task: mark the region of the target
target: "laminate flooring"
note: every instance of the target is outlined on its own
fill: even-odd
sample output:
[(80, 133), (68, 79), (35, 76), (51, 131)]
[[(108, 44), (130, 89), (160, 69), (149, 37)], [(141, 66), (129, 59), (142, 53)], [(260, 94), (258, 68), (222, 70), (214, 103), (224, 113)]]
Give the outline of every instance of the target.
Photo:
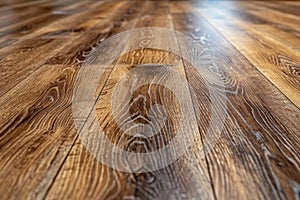
[[(110, 1), (40, 0), (34, 1), (14, 0), (0, 2), (0, 199), (191, 199), (300, 199), (300, 1)], [(86, 141), (81, 132), (95, 126), (99, 126), (113, 145), (129, 152), (147, 153), (156, 151), (173, 142), (178, 134), (193, 138), (193, 144), (182, 149), (183, 153), (167, 165), (162, 166), (169, 159), (163, 156), (152, 162), (162, 167), (150, 171), (146, 163), (126, 163), (127, 170), (120, 170), (100, 161), (91, 150), (107, 151), (108, 158), (113, 160), (114, 156), (101, 141)], [(74, 110), (84, 113), (90, 104), (88, 100), (74, 104), (77, 97), (82, 100), (92, 92), (94, 111), (87, 113), (97, 119), (90, 122), (75, 117)], [(100, 65), (103, 55), (114, 55), (116, 51), (120, 54), (107, 65)], [(215, 79), (207, 81), (205, 75), (199, 73), (193, 63), (197, 63), (199, 68)], [(137, 30), (128, 38), (116, 37), (129, 30)], [(171, 151), (176, 152), (185, 141), (180, 140)], [(156, 132), (161, 133), (150, 137), (141, 134)], [(188, 54), (192, 61), (176, 53)], [(184, 35), (193, 41), (184, 43)], [(163, 48), (147, 48), (153, 44)], [(79, 88), (78, 80), (86, 80)], [(163, 126), (159, 122), (160, 118), (165, 120)], [(87, 73), (86, 69), (97, 70)], [(106, 45), (111, 38), (117, 38)], [(214, 112), (217, 121), (212, 120)], [(101, 48), (108, 50), (101, 53)]]

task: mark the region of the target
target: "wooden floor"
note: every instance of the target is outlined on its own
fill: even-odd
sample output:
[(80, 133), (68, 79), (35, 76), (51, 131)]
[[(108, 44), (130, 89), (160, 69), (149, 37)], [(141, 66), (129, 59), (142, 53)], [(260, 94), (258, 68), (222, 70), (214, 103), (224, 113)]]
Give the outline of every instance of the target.
[[(139, 1), (105, 1), (47, 0), (29, 1), (21, 0), (7, 1), (0, 1), (0, 195), (0, 199), (181, 199), (300, 199), (300, 1), (295, 1)], [(226, 105), (227, 115), (222, 133), (212, 151), (202, 158), (197, 155), (201, 147), (209, 119), (207, 108), (208, 100), (200, 78), (195, 75), (193, 68), (186, 61), (182, 60), (177, 72), (183, 75), (193, 87), (196, 95), (184, 97), (193, 101), (195, 116), (201, 112), (201, 118), (195, 117), (190, 122), (199, 136), (198, 143), (183, 156), (168, 166), (158, 170), (145, 173), (123, 172), (110, 168), (95, 159), (82, 143), (76, 131), (72, 113), (72, 95), (77, 75), (92, 51), (106, 39), (125, 30), (144, 27), (158, 27), (174, 29), (190, 36), (202, 46), (206, 53), (201, 59), (206, 59), (206, 64), (224, 79), (227, 101)], [(173, 64), (178, 61), (177, 56), (165, 51), (150, 49), (142, 49), (122, 55), (111, 67), (106, 68), (98, 84), (99, 97), (97, 113), (98, 119), (114, 140), (118, 140), (120, 136), (111, 121), (109, 98), (117, 81), (133, 66), (140, 64)], [(176, 128), (177, 116), (168, 116), (171, 128)], [(175, 105), (171, 92), (169, 102), (161, 105)], [(148, 76), (146, 69), (144, 75), (136, 79), (139, 81)], [(139, 109), (141, 103), (137, 102), (134, 109)]]

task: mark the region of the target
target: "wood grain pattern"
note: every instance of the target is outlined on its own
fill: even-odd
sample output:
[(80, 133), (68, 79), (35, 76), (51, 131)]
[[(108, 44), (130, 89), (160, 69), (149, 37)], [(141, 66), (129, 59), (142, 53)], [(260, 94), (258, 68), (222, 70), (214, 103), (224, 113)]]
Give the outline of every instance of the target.
[[(1, 191), (7, 191), (3, 195), (3, 199), (14, 198), (12, 199), (27, 198), (43, 198), (51, 185), (52, 181), (73, 144), (76, 137), (75, 131), (72, 119), (72, 111), (70, 105), (72, 98), (72, 86), (74, 83), (77, 69), (83, 54), (88, 51), (91, 46), (107, 36), (107, 34), (103, 34), (103, 30), (110, 31), (113, 33), (114, 27), (106, 21), (100, 25), (106, 29), (99, 29), (99, 24), (95, 27), (88, 27), (89, 29), (76, 40), (81, 42), (74, 45), (66, 45), (65, 49), (64, 58), (60, 59), (61, 63), (56, 61), (56, 63), (51, 62), (51, 59), (41, 61), (50, 64), (44, 64), (29, 77), (23, 74), (21, 78), (25, 79), (6, 94), (1, 97), (2, 112), (1, 119), (1, 173), (1, 181), (11, 183), (7, 185), (1, 185)], [(117, 23), (123, 17), (119, 9), (117, 13), (112, 13), (113, 22)], [(60, 58), (60, 51), (56, 51), (52, 59), (57, 60)], [(124, 14), (130, 9), (130, 3), (122, 8)], [(27, 102), (21, 105), (15, 100), (22, 99)], [(13, 96), (17, 97), (12, 101), (7, 101)], [(18, 167), (18, 174), (13, 170)], [(19, 172), (26, 175), (21, 177)], [(11, 153), (17, 156), (10, 157)], [(35, 177), (33, 182), (30, 177)], [(31, 158), (32, 162), (26, 162)], [(13, 184), (15, 187), (8, 187)], [(26, 194), (25, 191), (32, 191)], [(69, 51), (71, 55), (65, 53)], [(2, 67), (3, 72), (7, 72)], [(22, 134), (24, 130), (27, 134)], [(16, 72), (19, 68), (15, 68)], [(41, 117), (37, 117), (38, 113)], [(41, 158), (44, 162), (40, 162)], [(42, 159), (46, 156), (47, 159)]]
[[(197, 198), (213, 199), (213, 194), (210, 183), (205, 160), (198, 160), (198, 166), (193, 166), (188, 158), (182, 158), (171, 165), (163, 169), (147, 173), (123, 173), (110, 169), (103, 165), (97, 164), (89, 165), (94, 168), (84, 167), (87, 171), (92, 171), (97, 174), (101, 174), (97, 180), (88, 175), (81, 170), (86, 163), (99, 163), (92, 156), (84, 157), (84, 162), (76, 162), (77, 159), (88, 153), (81, 144), (71, 149), (72, 156), (76, 152), (82, 152), (67, 159), (53, 186), (49, 192), (48, 198), (53, 199), (70, 197), (71, 198), (82, 197), (86, 195), (91, 195), (90, 198), (115, 199), (121, 199), (121, 196), (128, 198), (133, 197), (143, 199), (168, 199), (172, 197), (177, 198)], [(178, 65), (178, 57), (167, 52), (145, 49), (128, 53), (119, 58), (114, 66), (111, 74), (101, 93), (100, 99), (97, 103), (98, 116), (105, 132), (108, 132), (110, 139), (126, 149), (135, 147), (133, 142), (129, 147), (128, 138), (124, 137), (121, 131), (118, 131), (117, 125), (113, 122), (113, 118), (110, 104), (112, 91), (119, 79), (135, 65), (140, 65), (150, 63), (164, 65)], [(137, 24), (136, 27), (152, 26), (168, 28), (172, 28), (172, 21), (167, 7), (156, 3), (151, 3), (145, 10)], [(163, 131), (163, 138), (158, 138), (151, 141), (147, 141), (143, 144), (153, 148), (161, 148), (160, 142), (157, 143), (156, 140), (161, 140), (162, 144), (166, 144), (171, 136), (171, 130), (178, 122), (171, 120), (169, 126)], [(155, 79), (155, 74), (152, 69), (143, 75), (139, 74), (139, 79), (131, 82), (137, 85), (139, 81), (145, 81), (148, 79)], [(81, 183), (89, 183), (93, 185), (89, 187), (93, 193), (87, 193), (85, 188), (79, 189)], [(62, 192), (58, 189), (67, 187), (71, 189), (77, 188), (78, 193), (73, 193), (67, 189), (68, 193)], [(155, 88), (156, 86), (151, 86), (139, 90), (139, 95), (144, 94), (151, 88)], [(167, 91), (162, 88), (152, 94), (159, 93), (157, 99), (163, 97), (163, 93)], [(180, 74), (185, 74), (183, 66), (179, 64), (176, 70)], [(142, 44), (143, 38), (139, 41), (135, 41), (135, 38), (131, 38), (129, 44), (134, 42)], [(108, 176), (112, 177), (112, 181), (109, 185), (106, 178), (101, 177)], [(172, 101), (176, 101), (171, 99), (170, 102), (162, 102), (166, 105), (173, 105)], [(71, 165), (78, 170), (70, 171), (68, 170)], [(191, 124), (197, 124), (195, 119), (191, 118)], [(139, 105), (132, 108), (139, 112)], [(172, 37), (171, 40), (163, 40), (160, 42), (172, 42)], [(158, 83), (163, 84), (166, 80), (163, 79)], [(196, 151), (191, 153), (195, 157), (197, 157)], [(104, 169), (107, 175), (102, 175)], [(166, 70), (166, 76), (170, 76)], [(175, 107), (169, 107), (171, 111)], [(128, 183), (130, 183), (130, 189), (128, 189)], [(146, 32), (145, 38), (149, 37)], [(77, 182), (73, 181), (76, 176)], [(77, 184), (70, 187), (70, 184)], [(160, 71), (159, 66), (156, 70)], [(153, 68), (156, 66), (148, 66)], [(150, 104), (155, 102), (149, 102)]]
[[(105, 1), (46, 0), (36, 1), (14, 0), (0, 1), (0, 199), (188, 199), (300, 199), (300, 83), (299, 72), (300, 66), (299, 1), (244, 1), (240, 2), (232, 1), (131, 1), (123, 0)], [(187, 51), (200, 61), (201, 66), (225, 83), (226, 105), (227, 116), (221, 136), (211, 152), (202, 159), (199, 152), (211, 144), (205, 142), (212, 108), (205, 80), (187, 60), (169, 51), (145, 48), (131, 51), (132, 46), (142, 46), (152, 33), (146, 31), (141, 38), (130, 37), (123, 48), (123, 54), (110, 65), (105, 67), (97, 85), (96, 123), (100, 124), (111, 141), (126, 150), (142, 152), (159, 149), (171, 142), (177, 129), (182, 129), (185, 134), (196, 134), (195, 144), (186, 150), (186, 154), (168, 166), (148, 173), (122, 172), (107, 166), (95, 159), (83, 144), (75, 128), (72, 110), (72, 97), (76, 80), (97, 47), (106, 39), (125, 30), (144, 27), (161, 27), (180, 31), (192, 38), (201, 46), (201, 54), (197, 54), (192, 46), (186, 49), (179, 45), (177, 34), (156, 39), (162, 45), (171, 44), (182, 51)], [(115, 122), (123, 117), (127, 105), (122, 105), (116, 116), (112, 115), (111, 97), (118, 82), (135, 69), (141, 69), (137, 75), (130, 78), (118, 89), (125, 95), (138, 84), (157, 79), (158, 83), (145, 85), (135, 90), (131, 99), (132, 106), (129, 110), (132, 123), (148, 124), (154, 130), (161, 130), (161, 134), (141, 141), (136, 141), (124, 133), (132, 129), (122, 130)], [(181, 112), (177, 96), (163, 84), (168, 82), (178, 86), (177, 91), (190, 107), (189, 122), (183, 127), (179, 126)], [(149, 112), (154, 104), (163, 105), (167, 118), (166, 124), (162, 128), (151, 117), (162, 112)], [(171, 66), (172, 70), (188, 81), (193, 90), (180, 90), (187, 85), (181, 85), (174, 75), (165, 66)], [(210, 87), (219, 87), (216, 83), (211, 83)]]
[[(274, 98), (271, 100), (264, 98), (266, 95), (257, 95), (259, 92), (270, 91), (273, 86), (264, 79), (261, 76), (250, 63), (233, 48), (230, 44), (199, 15), (175, 13), (178, 28), (191, 34), (196, 38), (201, 38), (204, 34), (207, 38), (205, 46), (208, 49), (215, 63), (210, 64), (218, 68), (219, 73), (223, 74), (228, 83), (228, 95), (229, 100), (228, 105), (228, 119), (222, 138), (219, 142), (219, 147), (216, 146), (213, 153), (209, 154), (208, 158), (215, 190), (217, 195), (217, 199), (243, 198), (245, 196), (250, 196), (256, 199), (262, 198), (265, 199), (286, 199), (296, 198), (298, 194), (297, 189), (295, 193), (291, 182), (298, 182), (296, 176), (299, 172), (299, 142), (298, 144), (299, 125), (286, 122), (281, 118), (285, 112), (281, 109), (276, 109), (276, 104), (280, 104), (285, 98), (284, 96), (278, 97), (280, 93), (273, 90)], [(279, 163), (284, 160), (291, 165), (287, 168), (292, 171), (283, 171)], [(298, 109), (292, 106), (288, 109), (293, 109), (293, 113), (299, 113)], [(286, 145), (278, 145), (281, 140), (287, 141)], [(185, 21), (189, 22), (189, 30), (184, 25)], [(292, 114), (291, 121), (298, 118)], [(246, 79), (240, 74), (248, 74)], [(280, 136), (277, 134), (285, 132), (285, 135)], [(263, 118), (272, 118), (272, 122)], [(258, 89), (263, 86), (265, 89)], [(269, 110), (272, 106), (272, 112)], [(226, 187), (228, 185), (233, 187)]]
[(284, 28), (285, 25), (277, 24), (263, 20), (259, 15), (253, 15), (247, 11), (241, 12), (234, 6), (224, 9), (221, 5), (213, 7), (207, 6), (212, 9), (207, 10), (199, 8), (198, 11), (203, 15), (225, 35), (235, 46), (239, 50), (273, 83), (297, 106), (300, 107), (299, 97), (300, 93), (299, 72), (298, 74), (300, 61), (299, 56), (299, 49), (297, 43), (299, 43), (299, 29), (295, 27), (292, 32), (289, 28)]

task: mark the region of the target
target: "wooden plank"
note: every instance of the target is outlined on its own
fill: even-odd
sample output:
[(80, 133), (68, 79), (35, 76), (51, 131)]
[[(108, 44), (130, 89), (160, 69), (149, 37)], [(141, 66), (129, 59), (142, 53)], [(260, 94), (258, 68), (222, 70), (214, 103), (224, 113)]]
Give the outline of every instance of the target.
[[(72, 111), (71, 106), (72, 96), (72, 92), (79, 65), (75, 63), (74, 65), (60, 64), (52, 64), (44, 65), (34, 72), (30, 76), (0, 98), (1, 105), (1, 117), (0, 150), (1, 154), (0, 171), (1, 182), (6, 183), (0, 185), (1, 198), (8, 199), (16, 199), (25, 198), (40, 199), (45, 196), (55, 177), (77, 136), (72, 118)], [(95, 37), (99, 35), (102, 29), (95, 27), (78, 38), (84, 45), (78, 46), (78, 43), (73, 43), (74, 46), (63, 49), (61, 51), (73, 50), (75, 54), (91, 46), (96, 42)], [(122, 18), (126, 16), (128, 20), (137, 16), (138, 12), (127, 13), (132, 4), (124, 1), (125, 4), (120, 10), (118, 6), (111, 10), (111, 15), (107, 18), (117, 23), (122, 23)], [(104, 23), (102, 27), (107, 31), (112, 34), (116, 33), (124, 28), (130, 28), (133, 23), (125, 23), (122, 28), (114, 28)], [(69, 55), (63, 63), (67, 63), (71, 60), (73, 55)], [(103, 77), (104, 81), (108, 74)], [(60, 54), (59, 50), (56, 54)]]
[[(71, 89), (68, 85), (72, 85), (76, 74), (73, 67), (54, 65), (45, 67), (48, 70), (41, 73), (36, 73), (35, 82), (30, 80), (25, 82), (15, 89), (13, 94), (8, 94), (5, 99), (1, 99), (3, 117), (7, 116), (9, 121), (1, 127), (0, 157), (1, 181), (7, 184), (1, 184), (0, 189), (1, 193), (1, 198), (6, 199), (30, 198), (34, 199), (43, 197), (62, 161), (72, 143), (76, 133), (74, 130), (71, 115), (70, 103), (71, 99), (70, 95)], [(16, 108), (10, 107), (9, 104), (16, 105)], [(50, 82), (44, 81), (46, 76)], [(7, 103), (7, 98), (12, 99)], [(23, 103), (20, 105), (21, 98)], [(32, 86), (27, 89), (28, 85)]]
[[(198, 142), (189, 152), (194, 159), (192, 163), (186, 155), (165, 168), (145, 173), (138, 173), (134, 171), (131, 173), (120, 172), (104, 165), (91, 156), (79, 140), (74, 145), (69, 156), (64, 164), (47, 196), (48, 199), (72, 198), (81, 198), (88, 196), (92, 199), (96, 198), (105, 199), (120, 199), (124, 198), (145, 199), (162, 199), (177, 198), (196, 199), (200, 198), (209, 199), (214, 199), (205, 159), (199, 159), (198, 151), (201, 146), (201, 139), (198, 131)], [(167, 110), (176, 110), (176, 98), (167, 90), (161, 86), (171, 79), (177, 80), (168, 71), (164, 71), (161, 65), (176, 65), (175, 71), (184, 76), (185, 72), (181, 60), (178, 65), (178, 56), (166, 51), (149, 49), (143, 49), (126, 53), (119, 58), (110, 76), (101, 93), (96, 107), (97, 113), (97, 118), (107, 136), (119, 146), (126, 149), (134, 148), (136, 144), (132, 145), (124, 133), (118, 127), (113, 120), (123, 115), (122, 108), (118, 114), (112, 117), (111, 95), (117, 83), (124, 75), (132, 70), (136, 69), (136, 65), (151, 64), (136, 75), (139, 77), (129, 82), (129, 87), (133, 89), (136, 84), (142, 84), (150, 80), (160, 79), (158, 85), (147, 85), (143, 88), (138, 88), (137, 94), (142, 95), (147, 99), (147, 93), (154, 99), (160, 99)], [(168, 6), (157, 2), (151, 2), (140, 19), (136, 27), (157, 27), (172, 28), (172, 20), (168, 11)], [(142, 145), (147, 146), (151, 149), (158, 149), (170, 142), (168, 138), (172, 137), (172, 131), (165, 127), (160, 134), (161, 137), (144, 141)], [(138, 40), (134, 37), (128, 40), (128, 44), (125, 48), (125, 50), (131, 47), (143, 45), (144, 38), (151, 38), (151, 33), (144, 31), (144, 37)], [(156, 38), (160, 44), (174, 43), (175, 34), (173, 37)], [(168, 123), (174, 129), (178, 124), (177, 117), (175, 114)], [(197, 127), (197, 123), (195, 119), (195, 114), (191, 114), (190, 125), (185, 126)], [(131, 107), (134, 111), (138, 112), (142, 105), (136, 104)], [(187, 102), (191, 100), (188, 92), (185, 98)], [(166, 92), (170, 99), (163, 99)], [(150, 66), (154, 64), (161, 64), (158, 66)], [(125, 90), (127, 89), (122, 87), (119, 91)], [(97, 174), (96, 180), (92, 174)], [(155, 102), (150, 102), (146, 107)], [(197, 162), (197, 166), (193, 164), (193, 162)], [(142, 169), (148, 166), (141, 166)], [(77, 193), (73, 192), (76, 189)]]
[[(41, 26), (47, 25), (50, 21), (51, 22), (61, 19), (64, 15), (52, 13), (50, 8), (49, 10), (47, 10), (42, 14), (38, 16), (34, 16), (30, 18), (25, 17), (15, 23), (12, 23), (11, 25), (0, 28), (0, 37), (2, 42), (2, 37), (9, 35), (13, 36), (18, 34), (20, 35), (35, 31), (37, 29)], [(67, 0), (61, 2), (62, 6), (64, 3), (68, 4)]]
[[(89, 21), (91, 17), (95, 15), (96, 11), (94, 10), (98, 9), (98, 13), (103, 13), (103, 9), (108, 8), (114, 4), (104, 1), (100, 2), (92, 2), (84, 7), (93, 9), (84, 9), (82, 3), (78, 3), (70, 5), (63, 7), (59, 7), (52, 11), (45, 14), (52, 16), (62, 16), (58, 19), (53, 21), (47, 20), (42, 24), (36, 24), (38, 23), (33, 24), (35, 28), (32, 30), (32, 24), (26, 24), (23, 20), (20, 24), (24, 27), (28, 26), (30, 30), (26, 31), (11, 30), (8, 34), (3, 37), (2, 40), (6, 40), (17, 39), (15, 43), (20, 42), (27, 39), (31, 39), (35, 37), (38, 38), (43, 36), (43, 34), (50, 33), (55, 31), (76, 32), (81, 31), (75, 28), (88, 21)], [(1, 52), (8, 50), (6, 49), (1, 49)], [(60, 33), (55, 33), (58, 35)], [(42, 16), (40, 15), (38, 18)]]
[(252, 3), (248, 2), (244, 2), (240, 4), (240, 5), (244, 7), (243, 9), (247, 11), (253, 13), (257, 15), (261, 18), (265, 20), (269, 21), (275, 24), (280, 24), (280, 27), (283, 27), (285, 30), (285, 27), (288, 27), (290, 32), (293, 33), (296, 31), (292, 29), (294, 29), (299, 30), (300, 26), (299, 27), (300, 19), (300, 18), (295, 16), (284, 13), (274, 10), (267, 9), (266, 7), (260, 6), (255, 4), (255, 2)]
[(258, 5), (264, 6), (271, 9), (276, 10), (282, 13), (288, 14), (296, 17), (300, 17), (299, 10), (299, 4), (298, 2), (298, 6), (292, 5), (279, 4), (275, 2), (269, 1), (271, 2), (263, 2), (261, 1), (256, 3), (260, 4)]
[[(198, 9), (200, 14), (202, 15), (228, 38), (234, 45), (241, 52), (274, 84), (296, 105), (300, 108), (300, 100), (298, 97), (300, 94), (300, 84), (297, 70), (300, 60), (297, 52), (276, 41), (271, 37), (265, 34), (259, 32), (262, 30), (257, 26), (252, 28), (250, 23), (240, 21), (232, 16), (231, 17), (229, 12), (225, 13), (219, 9), (210, 8), (209, 12), (203, 9)], [(223, 19), (214, 19), (215, 13), (222, 16)]]
[[(229, 6), (224, 9), (220, 9), (223, 4), (221, 4), (218, 6), (214, 6), (214, 9), (222, 12), (220, 14), (232, 19), (237, 25), (243, 29), (248, 31), (260, 37), (271, 45), (275, 48), (284, 50), (288, 54), (292, 56), (300, 52), (299, 46), (299, 42), (300, 26), (299, 27), (300, 18), (296, 23), (291, 26), (286, 26), (286, 21), (291, 21), (291, 18), (284, 18), (284, 21), (278, 23), (277, 16), (274, 21), (273, 17), (276, 16), (269, 15), (265, 11), (263, 14), (256, 11), (252, 11), (253, 6), (249, 8), (249, 6), (245, 7), (245, 5), (253, 5), (251, 4), (241, 3), (236, 6)], [(286, 16), (282, 14), (279, 16), (283, 17)], [(257, 7), (254, 8), (257, 10)]]
[[(113, 6), (109, 2), (103, 5), (103, 2), (94, 4), (90, 5), (96, 7), (92, 9), (65, 20), (56, 22), (38, 31), (36, 35), (33, 35), (28, 38), (24, 38), (20, 43), (11, 46), (0, 51), (0, 57), (2, 58), (0, 61), (1, 70), (0, 96), (4, 94), (26, 78), (34, 71), (40, 68), (42, 64), (48, 63), (51, 64), (50, 59), (57, 59), (56, 54), (62, 50), (67, 48), (72, 45), (73, 47), (74, 41), (78, 46), (79, 40), (90, 28), (98, 31), (90, 31), (89, 38), (85, 39), (94, 40), (99, 36), (98, 40), (104, 35), (106, 31), (113, 27), (111, 22), (107, 21), (110, 16), (110, 9), (120, 8), (125, 2), (121, 2)], [(60, 35), (67, 33), (67, 38)], [(53, 64), (64, 64), (60, 62), (56, 62)], [(73, 53), (80, 53), (73, 49)], [(103, 19), (103, 15), (107, 17), (107, 19)], [(75, 30), (81, 30), (76, 32)], [(98, 29), (102, 28), (102, 30)]]
[(1, 4), (0, 10), (2, 15), (6, 14), (6, 13), (11, 11), (11, 9), (15, 9), (15, 10), (29, 7), (34, 6), (36, 6), (44, 3), (50, 0), (44, 0), (42, 1), (27, 1), (22, 3), (20, 2), (21, 3), (16, 3), (12, 4), (12, 2), (5, 3)]
[[(11, 17), (9, 21), (10, 26), (2, 27), (2, 37), (0, 37), (0, 52), (8, 52), (12, 48), (17, 46), (25, 40), (34, 38), (37, 39), (41, 37), (41, 33), (45, 33), (57, 30), (56, 36), (60, 36), (60, 37), (64, 34), (69, 33), (69, 37), (71, 37), (71, 34), (78, 34), (81, 30), (76, 28), (87, 20), (90, 21), (89, 16), (93, 15), (90, 9), (84, 10), (81, 2), (70, 5), (59, 6), (54, 10), (49, 10), (39, 15), (36, 12), (31, 18), (23, 17), (24, 21), (19, 19), (17, 23), (11, 23)], [(100, 8), (99, 12), (101, 13), (101, 5), (104, 4), (105, 6), (105, 0), (100, 2), (92, 2), (85, 7), (96, 8), (98, 5)], [(56, 3), (54, 1), (52, 5), (43, 4), (44, 7), (55, 7)], [(16, 16), (21, 11), (15, 13)]]
[[(172, 13), (176, 29), (185, 32), (199, 41), (209, 53), (212, 69), (224, 79), (226, 92), (228, 100), (227, 106), (228, 116), (222, 135), (212, 152), (207, 157), (209, 167), (217, 199), (297, 199), (299, 195), (298, 189), (300, 181), (299, 176), (299, 117), (300, 112), (298, 108), (292, 104), (290, 104), (288, 99), (273, 85), (241, 54), (214, 28), (190, 6), (183, 3)], [(213, 10), (206, 10), (205, 15), (201, 12), (205, 16), (209, 19), (207, 13), (214, 15)], [(187, 73), (187, 77), (191, 83), (193, 79), (192, 73)], [(215, 24), (218, 29), (221, 24)], [(231, 29), (232, 34), (235, 30)], [(187, 70), (190, 68), (186, 65)]]

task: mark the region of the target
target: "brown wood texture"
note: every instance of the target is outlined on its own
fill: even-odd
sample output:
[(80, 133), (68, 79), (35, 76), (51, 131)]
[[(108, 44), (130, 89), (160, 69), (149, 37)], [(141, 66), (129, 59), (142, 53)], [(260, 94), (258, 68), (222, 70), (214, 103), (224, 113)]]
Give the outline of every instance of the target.
[[(0, 199), (276, 199), (300, 199), (300, 25), (300, 3), (296, 1), (169, 1), (99, 1), (49, 0), (35, 1), (16, 0), (0, 2), (0, 195)], [(121, 49), (122, 55), (108, 66), (104, 67), (102, 75), (95, 80), (97, 101), (95, 107), (97, 120), (111, 141), (124, 149), (143, 152), (148, 149), (158, 149), (171, 142), (177, 129), (188, 135), (194, 132), (196, 142), (178, 159), (164, 168), (148, 172), (122, 172), (105, 165), (93, 157), (79, 136), (80, 130), (76, 130), (72, 112), (73, 94), (77, 77), (81, 76), (81, 70), (92, 57), (94, 50), (110, 37), (127, 30), (145, 27), (158, 27), (179, 31), (194, 39), (201, 48), (200, 56), (192, 47), (184, 49), (175, 33), (168, 37), (157, 38), (158, 44), (164, 46), (171, 44), (181, 51), (186, 51), (200, 62), (201, 66), (223, 81), (227, 100), (225, 108), (227, 113), (221, 135), (213, 149), (204, 157), (199, 156), (201, 149), (207, 149), (210, 144), (205, 143), (211, 110), (206, 83), (189, 61), (169, 51), (158, 49), (145, 48), (130, 50), (132, 46), (143, 46), (151, 36), (151, 32), (141, 32), (141, 38), (130, 37)], [(157, 124), (150, 120), (149, 108), (155, 103), (162, 105), (166, 111), (167, 121), (158, 136), (135, 143), (117, 126), (116, 121), (122, 117), (127, 105), (121, 105), (116, 116), (112, 115), (111, 97), (118, 82), (131, 71), (141, 68), (140, 73), (130, 78), (119, 90), (125, 96), (130, 88), (156, 78), (159, 84), (147, 84), (134, 91), (130, 110), (132, 123), (144, 123), (156, 128)], [(178, 79), (164, 66), (168, 66), (189, 83), (193, 90), (180, 90), (188, 85), (178, 85), (178, 93), (190, 108), (188, 122), (180, 127), (180, 106), (176, 97), (168, 88), (160, 86), (168, 82), (174, 85), (178, 84)], [(211, 87), (217, 87), (217, 83), (211, 83)], [(86, 84), (86, 92), (92, 86)], [(141, 164), (140, 169), (148, 167)], [(213, 130), (214, 135), (219, 130)]]

